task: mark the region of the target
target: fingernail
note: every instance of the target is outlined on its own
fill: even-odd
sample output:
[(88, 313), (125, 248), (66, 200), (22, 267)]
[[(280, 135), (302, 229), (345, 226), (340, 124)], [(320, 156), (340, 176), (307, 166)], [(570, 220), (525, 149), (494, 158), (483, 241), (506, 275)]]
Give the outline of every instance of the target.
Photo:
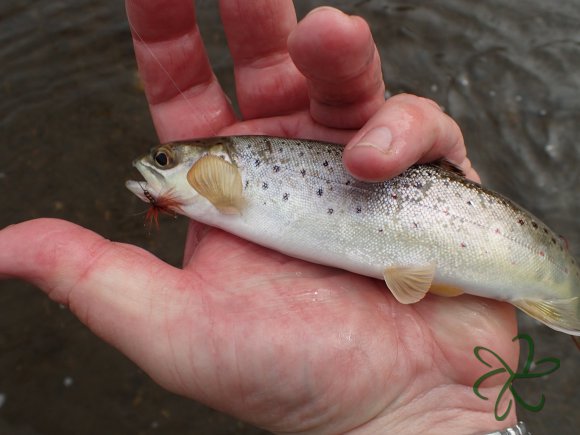
[(352, 149), (356, 147), (363, 147), (365, 146), (374, 148), (385, 154), (389, 154), (392, 150), (392, 146), (393, 138), (390, 129), (383, 127), (379, 127), (371, 130), (364, 135), (358, 142), (352, 143), (347, 146), (347, 149)]
[(328, 6), (319, 6), (307, 13), (307, 14), (305, 17), (316, 14), (317, 13), (323, 11), (327, 11), (338, 12), (342, 13), (343, 12), (335, 8)]

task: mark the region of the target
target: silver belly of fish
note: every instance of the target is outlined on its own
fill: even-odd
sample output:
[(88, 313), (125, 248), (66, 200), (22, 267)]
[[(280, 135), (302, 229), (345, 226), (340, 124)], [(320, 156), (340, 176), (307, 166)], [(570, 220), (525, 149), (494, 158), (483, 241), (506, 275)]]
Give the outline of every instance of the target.
[(144, 189), (156, 199), (170, 194), (180, 205), (175, 211), (291, 256), (384, 280), (400, 303), (417, 303), (428, 292), (448, 296), (466, 293), (510, 302), (554, 329), (580, 336), (580, 271), (563, 240), (532, 215), (506, 198), (466, 179), (454, 171), (437, 164), (415, 165), (394, 179), (379, 183), (362, 182), (349, 175), (342, 165), (342, 146), (316, 141), (254, 136), (240, 136), (203, 139), (162, 145), (134, 163), (147, 182), (128, 182), (126, 186), (145, 201)]

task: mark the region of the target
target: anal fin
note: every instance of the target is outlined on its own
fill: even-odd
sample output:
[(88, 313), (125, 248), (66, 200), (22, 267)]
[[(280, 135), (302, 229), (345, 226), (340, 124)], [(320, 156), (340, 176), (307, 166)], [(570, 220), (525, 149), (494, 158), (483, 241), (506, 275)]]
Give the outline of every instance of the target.
[(432, 283), (431, 288), (430, 286), (429, 292), (436, 295), (446, 297), (455, 297), (464, 294), (464, 291), (460, 288), (453, 286), (445, 284), (440, 284)]
[(396, 299), (403, 304), (411, 304), (419, 301), (424, 298), (430, 288), (435, 274), (436, 267), (433, 263), (419, 266), (398, 266), (388, 267), (384, 269), (383, 274), (386, 283)]

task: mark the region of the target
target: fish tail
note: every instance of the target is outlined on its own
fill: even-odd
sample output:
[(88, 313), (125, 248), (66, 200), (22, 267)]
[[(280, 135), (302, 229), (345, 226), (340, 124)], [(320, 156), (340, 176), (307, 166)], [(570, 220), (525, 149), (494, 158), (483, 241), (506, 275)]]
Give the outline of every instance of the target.
[(523, 299), (512, 301), (513, 306), (514, 305), (530, 316), (556, 330), (562, 332), (575, 336), (576, 342), (580, 343), (580, 297), (572, 297), (564, 299), (540, 300)]

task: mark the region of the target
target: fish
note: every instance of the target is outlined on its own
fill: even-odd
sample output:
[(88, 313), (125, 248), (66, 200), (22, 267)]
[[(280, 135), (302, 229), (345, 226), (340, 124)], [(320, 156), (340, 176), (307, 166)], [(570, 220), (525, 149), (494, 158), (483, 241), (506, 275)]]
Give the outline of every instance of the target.
[(580, 268), (568, 249), (567, 242), (529, 212), (504, 196), (466, 178), (457, 167), (445, 161), (413, 165), (397, 177), (381, 182), (365, 182), (352, 177), (342, 164), (343, 145), (314, 140), (264, 136), (223, 136), (166, 143), (153, 148), (151, 152), (132, 162), (145, 181), (126, 181), (126, 187), (146, 203), (163, 205), (166, 210), (221, 229), (252, 242), (296, 258), (383, 280), (397, 301), (403, 304), (418, 303), (429, 293), (445, 297), (455, 297), (465, 293), (508, 302), (552, 329), (580, 337)]

